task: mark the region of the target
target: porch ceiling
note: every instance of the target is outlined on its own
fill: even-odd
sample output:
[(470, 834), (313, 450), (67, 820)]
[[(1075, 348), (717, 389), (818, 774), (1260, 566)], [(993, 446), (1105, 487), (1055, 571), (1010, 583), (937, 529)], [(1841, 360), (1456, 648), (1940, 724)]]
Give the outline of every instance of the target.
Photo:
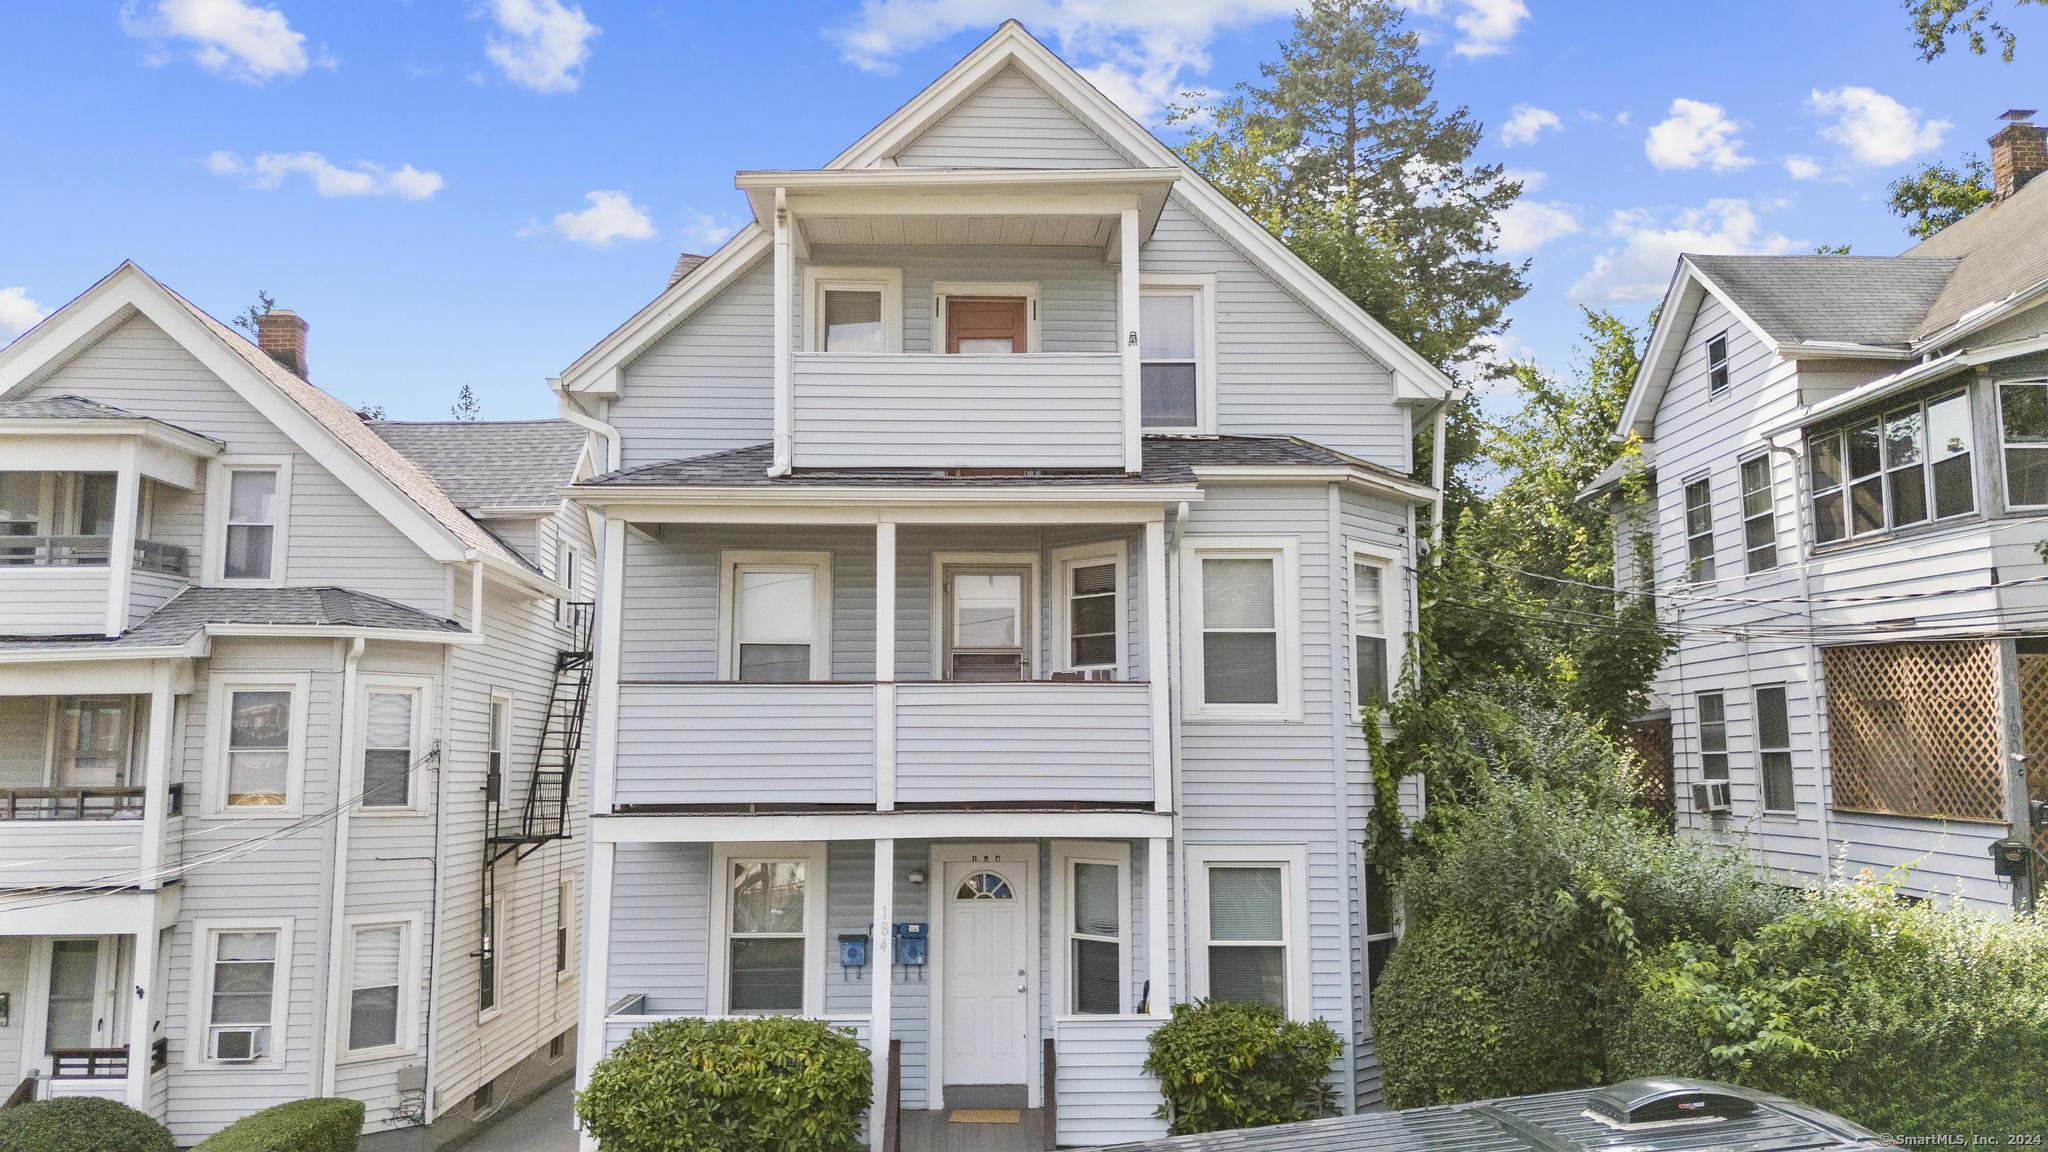
[(1058, 170), (968, 169), (869, 169), (853, 171), (764, 171), (739, 173), (735, 184), (747, 194), (757, 223), (772, 230), (778, 194), (796, 224), (802, 245), (978, 245), (1092, 247), (1112, 255), (1121, 212), (1137, 209), (1141, 236), (1150, 237), (1180, 172), (1173, 169)]

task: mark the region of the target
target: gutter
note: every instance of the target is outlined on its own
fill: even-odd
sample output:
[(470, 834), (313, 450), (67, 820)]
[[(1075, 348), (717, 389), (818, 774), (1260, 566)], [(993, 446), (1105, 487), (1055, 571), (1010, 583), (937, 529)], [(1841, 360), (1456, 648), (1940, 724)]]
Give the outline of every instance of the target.
[(1972, 348), (1961, 348), (1921, 362), (1806, 408), (1796, 416), (1765, 429), (1761, 435), (1767, 438), (1798, 430), (1834, 414), (1848, 411), (1918, 385), (1935, 381), (1959, 369), (1994, 363), (2003, 360), (2048, 351), (2048, 336), (2038, 336)]
[(622, 458), (621, 435), (614, 426), (584, 411), (582, 405), (565, 387), (560, 379), (551, 377), (545, 382), (558, 399), (558, 411), (566, 421), (601, 437), (607, 445), (603, 471), (618, 470)]

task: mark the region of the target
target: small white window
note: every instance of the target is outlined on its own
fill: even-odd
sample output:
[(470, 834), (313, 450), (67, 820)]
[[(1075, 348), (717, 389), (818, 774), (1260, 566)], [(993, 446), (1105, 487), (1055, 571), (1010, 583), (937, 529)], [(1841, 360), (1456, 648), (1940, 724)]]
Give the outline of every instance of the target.
[(896, 269), (812, 267), (805, 268), (806, 347), (808, 351), (841, 354), (893, 353), (902, 351), (902, 272)]
[(363, 694), (361, 728), (362, 744), (360, 804), (366, 810), (403, 810), (416, 806), (417, 768), (424, 754), (424, 688), (416, 684), (379, 683), (366, 684)]
[(714, 851), (714, 875), (718, 877), (712, 911), (719, 952), (714, 954), (711, 1003), (732, 1015), (817, 1014), (822, 1010), (825, 858), (822, 845), (749, 845), (717, 845)]
[(555, 913), (555, 971), (559, 980), (570, 974), (573, 959), (572, 942), (572, 931), (574, 923), (574, 881), (564, 880), (557, 885)]
[(259, 675), (229, 674), (214, 677), (209, 685), (210, 711), (208, 810), (252, 816), (268, 812), (284, 814), (297, 807), (304, 766), (304, 738), (310, 676), (300, 675), (282, 679)]
[(507, 695), (494, 693), (490, 702), (488, 718), (486, 800), (501, 804), (504, 799), (504, 783), (510, 745), (511, 698)]
[(1295, 1018), (1308, 1013), (1306, 948), (1298, 936), (1305, 924), (1304, 851), (1298, 847), (1208, 846), (1189, 849), (1198, 891), (1192, 894), (1191, 917), (1196, 943), (1192, 964), (1196, 997), (1262, 1004)]
[(722, 559), (721, 661), (726, 679), (756, 683), (795, 682), (830, 679), (829, 640), (831, 625), (831, 569), (829, 553), (726, 552)]
[(1792, 757), (1787, 690), (1783, 684), (1756, 688), (1755, 699), (1764, 811), (1791, 814), (1795, 809), (1795, 784)]
[(1383, 707), (1390, 699), (1394, 668), (1399, 655), (1394, 643), (1397, 608), (1395, 569), (1387, 560), (1353, 550), (1351, 598), (1355, 704), (1359, 709)]
[(349, 958), (349, 1006), (346, 1037), (346, 1050), (355, 1053), (401, 1046), (404, 1036), (403, 997), (407, 926), (403, 923), (357, 925), (351, 930)]
[(1264, 719), (1293, 719), (1299, 715), (1297, 625), (1294, 613), (1294, 558), (1292, 541), (1275, 545), (1197, 539), (1189, 541), (1190, 560), (1183, 565), (1191, 604), (1185, 612), (1191, 672), (1188, 688), (1189, 716), (1195, 718), (1231, 716)]
[(1060, 1015), (1112, 1015), (1127, 1012), (1130, 980), (1128, 946), (1130, 909), (1129, 846), (1123, 843), (1073, 841), (1053, 844), (1055, 940), (1064, 940), (1064, 956), (1055, 954), (1054, 991), (1055, 1012)]
[(1711, 583), (1716, 579), (1714, 531), (1710, 480), (1703, 477), (1687, 484), (1684, 489), (1684, 508), (1689, 580), (1696, 583)]
[(1725, 702), (1723, 694), (1719, 692), (1703, 692), (1696, 695), (1700, 755), (1702, 776), (1707, 779), (1725, 780), (1729, 778), (1729, 764)]
[(1059, 573), (1061, 602), (1057, 607), (1056, 666), (1063, 671), (1087, 674), (1090, 678), (1120, 678), (1123, 674), (1123, 652), (1126, 623), (1123, 616), (1124, 548), (1119, 544), (1106, 547), (1087, 545), (1054, 552), (1054, 562)]
[(1205, 278), (1185, 282), (1152, 275), (1143, 277), (1139, 304), (1140, 348), (1141, 425), (1148, 431), (1190, 433), (1210, 431), (1214, 423), (1214, 354), (1213, 283)]
[(286, 952), (281, 928), (222, 928), (206, 930), (203, 955), (205, 996), (199, 1006), (204, 1027), (201, 1061), (244, 1064), (270, 1061), (277, 1050), (279, 991), (285, 969), (279, 965)]
[(292, 469), (290, 457), (284, 456), (218, 458), (208, 471), (208, 575), (223, 582), (275, 586), (283, 582)]
[(1777, 565), (1777, 539), (1772, 468), (1768, 455), (1758, 455), (1743, 461), (1740, 467), (1743, 502), (1744, 539), (1746, 571), (1753, 574), (1769, 570)]
[(1399, 921), (1397, 900), (1393, 887), (1379, 869), (1368, 859), (1364, 862), (1361, 880), (1364, 886), (1365, 908), (1364, 930), (1367, 953), (1367, 976), (1369, 988), (1376, 987), (1399, 940)]
[(1728, 343), (1726, 333), (1722, 333), (1709, 340), (1707, 350), (1710, 395), (1717, 396), (1723, 393), (1728, 389), (1730, 382)]
[(574, 543), (563, 542), (558, 545), (555, 572), (555, 581), (568, 590), (570, 596), (557, 602), (557, 618), (560, 623), (573, 623), (578, 609), (574, 605), (584, 599), (582, 588), (583, 563), (581, 551)]
[(499, 1000), (501, 969), (499, 951), (505, 939), (505, 901), (496, 882), (500, 878), (494, 873), (485, 889), (479, 924), (478, 977), (480, 1018), (488, 1018), (496, 1014)]

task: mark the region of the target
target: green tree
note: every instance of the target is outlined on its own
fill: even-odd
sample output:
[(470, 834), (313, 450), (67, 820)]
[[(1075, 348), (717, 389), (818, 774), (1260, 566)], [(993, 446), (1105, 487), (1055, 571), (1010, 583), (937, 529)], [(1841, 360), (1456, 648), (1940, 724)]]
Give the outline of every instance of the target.
[(1970, 153), (1964, 157), (1958, 169), (1935, 161), (1890, 184), (1888, 206), (1893, 213), (1906, 220), (1908, 232), (1922, 240), (1935, 234), (1992, 200), (1994, 193), (1990, 168), (1982, 158)]
[(481, 403), (467, 383), (461, 386), (457, 397), (450, 410), (452, 416), (458, 421), (471, 422), (479, 420), (482, 414)]
[[(1948, 52), (1952, 39), (1961, 38), (1973, 54), (1984, 55), (1996, 44), (2002, 60), (2008, 64), (2015, 58), (2016, 34), (1993, 16), (1996, 0), (1904, 0), (1920, 57), (1924, 61), (1932, 61)], [(2048, 0), (2011, 0), (2015, 6), (2048, 4)]]

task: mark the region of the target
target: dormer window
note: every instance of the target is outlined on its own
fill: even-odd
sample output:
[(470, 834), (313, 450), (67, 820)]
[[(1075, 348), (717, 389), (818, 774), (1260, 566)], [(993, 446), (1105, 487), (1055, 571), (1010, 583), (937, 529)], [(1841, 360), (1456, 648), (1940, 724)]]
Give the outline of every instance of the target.
[(1730, 383), (1728, 344), (1726, 334), (1722, 333), (1709, 340), (1707, 347), (1708, 370), (1710, 395), (1718, 396), (1726, 392)]

